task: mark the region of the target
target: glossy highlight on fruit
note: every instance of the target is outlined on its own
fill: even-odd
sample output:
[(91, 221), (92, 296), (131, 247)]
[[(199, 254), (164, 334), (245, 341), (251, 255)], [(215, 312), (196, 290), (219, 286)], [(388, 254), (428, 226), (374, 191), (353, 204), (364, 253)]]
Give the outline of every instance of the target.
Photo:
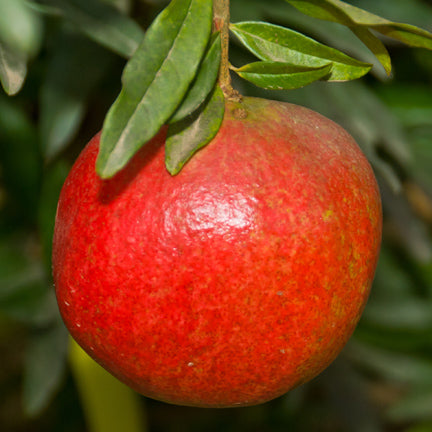
[(245, 97), (242, 102), (227, 102), (223, 125), (214, 140), (190, 160), (178, 175), (172, 177), (164, 167), (164, 128), (112, 179), (102, 180), (94, 173), (100, 135), (92, 140), (79, 156), (64, 185), (59, 202), (54, 236), (53, 269), (58, 304), (65, 323), (74, 338), (92, 357), (114, 375), (137, 391), (149, 397), (175, 404), (208, 407), (246, 406), (266, 402), (315, 377), (333, 361), (350, 337), (366, 304), (377, 262), (381, 238), (381, 204), (377, 184), (369, 163), (349, 134), (330, 120), (308, 109), (291, 104)]

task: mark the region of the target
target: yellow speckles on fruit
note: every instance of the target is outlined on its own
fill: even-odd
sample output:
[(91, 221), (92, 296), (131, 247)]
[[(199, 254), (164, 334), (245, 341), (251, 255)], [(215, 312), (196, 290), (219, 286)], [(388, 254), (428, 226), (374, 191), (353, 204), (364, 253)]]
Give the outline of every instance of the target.
[(348, 270), (350, 278), (352, 279), (356, 279), (357, 275), (357, 271), (356, 267), (355, 262), (351, 261), (348, 266)]
[(359, 252), (355, 249), (352, 249), (352, 256), (350, 261), (348, 265), (348, 272), (351, 279), (353, 280), (357, 279), (362, 266), (360, 264), (362, 257)]
[(328, 209), (322, 214), (322, 218), (324, 222), (329, 222), (331, 219), (334, 213), (333, 210), (329, 209)]
[(355, 261), (359, 261), (361, 258), (361, 256), (359, 252), (355, 249), (353, 251), (353, 257)]
[(344, 304), (340, 297), (338, 296), (334, 296), (331, 301), (331, 306), (330, 304), (332, 316), (333, 315), (337, 318), (341, 318), (345, 316), (345, 309)]
[(363, 295), (369, 292), (369, 287), (370, 287), (369, 283), (365, 283), (360, 287), (360, 291), (362, 295)]

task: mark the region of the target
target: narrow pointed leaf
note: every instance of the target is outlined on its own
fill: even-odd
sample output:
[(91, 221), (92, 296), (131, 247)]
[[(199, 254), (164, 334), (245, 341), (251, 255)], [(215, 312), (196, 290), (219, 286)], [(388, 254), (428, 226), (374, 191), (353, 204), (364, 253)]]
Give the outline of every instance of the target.
[(27, 64), (24, 56), (19, 53), (11, 51), (8, 47), (0, 43), (0, 80), (3, 88), (8, 95), (14, 95), (18, 93), (24, 84), (27, 72)]
[(354, 23), (348, 14), (344, 11), (343, 5), (335, 4), (331, 1), (325, 0), (285, 0), (290, 4), (296, 8), (301, 12), (312, 17), (319, 19), (335, 22), (349, 27), (354, 24)]
[(379, 25), (371, 26), (374, 30), (386, 36), (400, 41), (408, 45), (413, 47), (424, 48), (432, 50), (432, 33), (412, 25), (388, 22), (387, 24), (383, 25)]
[(375, 56), (384, 68), (385, 71), (388, 76), (391, 74), (392, 68), (391, 59), (386, 47), (384, 45), (379, 38), (374, 35), (369, 29), (364, 27), (356, 26), (351, 29), (356, 36), (366, 45)]
[(195, 76), (210, 37), (212, 18), (212, 2), (207, 0), (173, 0), (169, 5), (156, 19), (148, 30), (142, 43), (126, 66), (122, 77), (123, 87), (119, 96), (109, 111), (103, 127), (100, 149), (96, 165), (97, 172), (103, 178), (109, 178), (119, 171), (142, 146), (155, 135), (163, 124), (168, 120), (182, 100)]
[(168, 129), (168, 133), (165, 150), (166, 152), (165, 160), (167, 170), (173, 175), (178, 174), (187, 161), (200, 149), (209, 143), (217, 133), (222, 123), (225, 106), (224, 96), (222, 90), (217, 86), (206, 103), (190, 116), (176, 123), (171, 124)]
[(145, 33), (136, 22), (121, 12), (116, 8), (104, 2), (93, 0), (44, 0), (62, 13), (63, 18), (71, 23), (81, 32), (93, 40), (106, 47), (116, 53), (126, 58), (130, 58), (141, 42)]
[(212, 42), (200, 66), (198, 73), (184, 99), (179, 107), (171, 118), (169, 123), (173, 123), (179, 121), (194, 112), (204, 101), (214, 87), (218, 74), (221, 57), (221, 49), (220, 34), (218, 33)]
[(332, 63), (319, 67), (305, 67), (277, 62), (255, 62), (234, 70), (238, 75), (259, 87), (272, 90), (288, 90), (302, 87), (328, 76), (332, 68)]
[(328, 80), (331, 81), (344, 81), (358, 78), (369, 72), (372, 66), (352, 58), (341, 52), (335, 49), (322, 44), (300, 33), (280, 26), (262, 22), (243, 22), (230, 25), (231, 30), (250, 51), (263, 61), (283, 62), (301, 66), (318, 67), (326, 65), (331, 61), (332, 67)]
[(339, 0), (285, 0), (290, 4), (307, 15), (320, 19), (336, 22), (352, 28), (359, 26), (372, 29), (382, 34), (400, 41), (411, 46), (432, 49), (432, 33), (412, 25), (401, 23), (396, 23)]
[(351, 57), (373, 65), (370, 73), (381, 80), (385, 80), (388, 76), (374, 55), (348, 27), (335, 23), (322, 20), (312, 19), (294, 8), (279, 5), (279, 8), (275, 7), (267, 13), (267, 20), (278, 23), (292, 29), (297, 29), (307, 35), (311, 36), (325, 45), (330, 46), (350, 55)]

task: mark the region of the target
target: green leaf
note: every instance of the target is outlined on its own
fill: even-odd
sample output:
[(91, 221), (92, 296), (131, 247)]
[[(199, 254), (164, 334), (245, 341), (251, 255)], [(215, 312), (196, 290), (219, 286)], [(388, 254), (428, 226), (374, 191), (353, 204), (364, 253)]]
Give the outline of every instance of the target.
[(7, 219), (6, 232), (9, 232), (11, 228), (26, 223), (33, 224), (38, 198), (42, 166), (40, 155), (39, 142), (35, 125), (29, 114), (29, 110), (17, 99), (0, 94), (0, 148), (2, 196), (4, 201), (0, 214), (0, 226), (3, 218)]
[[(432, 173), (430, 168), (432, 165), (432, 146), (430, 145), (432, 141), (432, 127), (428, 127), (420, 128), (412, 131), (410, 135), (410, 143), (412, 146), (412, 151), (414, 156), (410, 174), (422, 185), (428, 189), (428, 195), (432, 189)], [(429, 286), (432, 288), (432, 282)]]
[(39, 16), (27, 4), (24, 0), (0, 0), (0, 41), (4, 42), (11, 50), (16, 51), (22, 55), (27, 56), (34, 56), (39, 49), (42, 37), (42, 24)]
[(378, 57), (387, 71), (389, 67), (389, 59), (378, 42), (376, 37), (369, 32), (365, 32), (364, 29), (371, 29), (384, 35), (393, 38), (411, 46), (432, 49), (432, 33), (412, 25), (401, 23), (396, 23), (339, 0), (285, 0), (289, 3), (305, 14), (316, 18), (339, 23), (351, 28), (354, 32), (371, 51), (378, 53), (380, 57)]
[(5, 45), (0, 43), (0, 80), (4, 90), (10, 96), (18, 93), (22, 87), (26, 78), (27, 70), (26, 60), (24, 56), (17, 52), (11, 50)]
[(23, 396), (25, 412), (31, 416), (38, 414), (43, 409), (47, 406), (56, 391), (59, 387), (65, 371), (67, 348), (67, 332), (59, 317), (56, 323), (41, 332), (34, 335), (27, 349), (25, 358)]
[(337, 50), (322, 44), (302, 34), (283, 27), (261, 22), (242, 22), (230, 25), (230, 29), (251, 52), (263, 61), (282, 62), (300, 66), (319, 67), (327, 65), (331, 62), (332, 67), (327, 81), (343, 81), (355, 79), (364, 75), (370, 71), (372, 65), (356, 60)]
[[(41, 141), (44, 157), (48, 160), (52, 159), (67, 146), (77, 131), (85, 114), (87, 100), (91, 92), (109, 68), (113, 55), (92, 41), (78, 33), (63, 30), (55, 34), (56, 38), (51, 44), (46, 65), (46, 73), (41, 87), (40, 98), (40, 131)], [(85, 65), (85, 73), (81, 73), (83, 65)], [(63, 48), (67, 46), (67, 51)]]
[[(15, 266), (21, 265), (20, 272), (16, 268), (14, 272), (9, 271), (5, 271), (4, 266), (0, 269), (0, 278), (2, 289), (0, 295), (0, 312), (16, 320), (34, 324), (43, 322), (46, 316), (40, 319), (39, 314), (39, 310), (44, 307), (46, 296), (47, 288), (44, 284), (44, 275), (43, 270), (39, 264), (30, 262), (19, 263), (16, 258), (12, 256), (6, 261)], [(11, 250), (8, 252), (15, 253), (16, 251)]]
[[(403, 422), (408, 423), (413, 422), (417, 423), (422, 420), (432, 420), (431, 405), (432, 407), (432, 391), (429, 387), (429, 389), (416, 390), (412, 391), (390, 407), (387, 414), (390, 419), (395, 422)], [(431, 431), (431, 426), (423, 429), (424, 432)]]
[(362, 8), (380, 16), (384, 16), (391, 21), (411, 23), (425, 29), (430, 28), (430, 24), (432, 21), (432, 6), (431, 2), (422, 0), (382, 0), (378, 1), (374, 0), (351, 0), (350, 4)]
[(382, 98), (403, 125), (410, 128), (425, 126), (432, 126), (432, 95), (428, 84), (423, 84), (410, 83), (408, 84), (400, 84), (387, 87), (378, 88), (377, 91), (380, 98)]
[(333, 2), (328, 0), (285, 0), (290, 4), (306, 15), (319, 19), (340, 23), (346, 26), (350, 26), (354, 23), (344, 10), (344, 5), (337, 5)]
[(170, 123), (176, 122), (184, 118), (193, 112), (202, 104), (214, 87), (218, 74), (221, 56), (220, 34), (217, 33), (212, 42), (204, 58), (197, 74), (185, 98), (170, 119)]
[(80, 31), (93, 40), (125, 58), (130, 58), (133, 54), (141, 42), (144, 36), (144, 32), (136, 22), (122, 13), (116, 8), (103, 2), (95, 0), (45, 0), (53, 6), (57, 8), (65, 19), (75, 26)]
[(233, 70), (241, 77), (251, 82), (257, 86), (267, 89), (276, 90), (286, 90), (299, 88), (328, 76), (332, 68), (332, 63), (319, 67), (304, 67), (286, 63), (272, 62), (255, 62)]
[(353, 432), (382, 432), (380, 418), (370, 397), (369, 390), (363, 377), (342, 354), (320, 375), (320, 385), (323, 389), (323, 396), (327, 402), (329, 411), (334, 411), (334, 415), (338, 418), (343, 430)]
[(40, 261), (31, 256), (26, 249), (28, 246), (22, 238), (2, 236), (0, 240), (0, 313), (17, 321), (35, 326), (43, 326), (51, 323), (58, 309), (55, 301), (55, 297), (50, 285), (47, 281), (46, 275)]
[(371, 26), (372, 29), (386, 36), (400, 41), (410, 46), (432, 50), (432, 33), (409, 24), (393, 23), (389, 21), (387, 24), (377, 25)]
[(101, 0), (104, 2), (110, 4), (115, 7), (119, 10), (125, 12), (130, 12), (130, 11), (132, 7), (132, 0)]
[(41, 268), (26, 268), (29, 273), (25, 278), (15, 274), (15, 278), (10, 280), (8, 285), (2, 286), (3, 292), (0, 298), (0, 310), (2, 314), (20, 322), (32, 325), (43, 325), (52, 320), (53, 314), (57, 308), (55, 300), (52, 291), (48, 291), (47, 286), (48, 285), (41, 272)]
[(401, 23), (396, 23), (339, 0), (285, 0), (302, 12), (310, 16), (339, 23), (349, 27), (360, 26), (371, 28), (376, 31), (385, 35), (401, 41), (412, 46), (427, 48), (432, 50), (432, 33), (412, 25)]
[(210, 142), (217, 133), (222, 123), (225, 106), (224, 96), (222, 91), (217, 85), (211, 96), (195, 113), (179, 122), (171, 124), (168, 129), (165, 151), (165, 161), (167, 170), (173, 175), (178, 174), (187, 161), (200, 149)]
[(375, 66), (371, 69), (371, 73), (381, 80), (386, 80), (388, 76), (384, 69), (375, 56), (355, 35), (350, 29), (345, 26), (332, 22), (313, 19), (294, 8), (286, 8), (285, 5), (278, 3), (279, 7), (266, 5), (266, 15), (267, 19), (289, 28), (296, 29), (327, 45), (335, 48), (345, 53), (349, 53), (350, 56)]
[(397, 300), (388, 300), (384, 302), (370, 302), (365, 312), (364, 317), (370, 323), (374, 325), (378, 325), (395, 328), (415, 329), (432, 329), (432, 317), (430, 312), (432, 305), (422, 299), (412, 298), (407, 298), (403, 301)]
[(432, 387), (432, 361), (415, 355), (408, 355), (397, 350), (391, 350), (352, 340), (347, 348), (346, 353), (354, 362), (392, 382), (416, 384), (414, 385)]
[(157, 133), (162, 125), (168, 120), (184, 97), (198, 69), (210, 36), (212, 21), (212, 2), (207, 0), (173, 0), (165, 10), (157, 17), (148, 30), (141, 45), (127, 65), (123, 74), (123, 88), (118, 98), (109, 111), (104, 124), (101, 139), (100, 149), (96, 165), (97, 172), (103, 178), (111, 177), (122, 168), (139, 149)]
[(387, 75), (390, 76), (392, 69), (391, 59), (386, 47), (369, 29), (360, 26), (356, 26), (351, 29), (352, 31), (364, 44), (375, 56), (384, 68)]

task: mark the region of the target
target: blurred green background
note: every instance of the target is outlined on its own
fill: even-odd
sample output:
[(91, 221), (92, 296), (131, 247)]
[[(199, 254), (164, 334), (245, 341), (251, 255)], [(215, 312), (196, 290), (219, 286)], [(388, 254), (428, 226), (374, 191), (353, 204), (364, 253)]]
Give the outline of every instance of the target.
[[(72, 163), (87, 141), (101, 128), (104, 116), (119, 91), (121, 72), (126, 60), (124, 54), (133, 51), (144, 30), (167, 2), (159, 0), (0, 0), (0, 74), (4, 91), (0, 95), (0, 432), (96, 431), (90, 406), (79, 383), (79, 362), (68, 361), (68, 337), (57, 312), (50, 269), (51, 239), (59, 191)], [(384, 209), (384, 236), (381, 256), (370, 300), (357, 330), (341, 355), (325, 372), (311, 382), (274, 401), (256, 407), (218, 410), (177, 407), (128, 394), (139, 407), (142, 431), (237, 431), (260, 432), (274, 431), (359, 432), (399, 431), (432, 432), (432, 52), (410, 48), (384, 38), (393, 60), (394, 74), (388, 79), (378, 64), (366, 78), (350, 83), (317, 83), (302, 89), (284, 93), (265, 92), (235, 79), (235, 85), (242, 93), (289, 101), (310, 107), (342, 124), (356, 139), (370, 160), (380, 184)], [(345, 27), (305, 17), (282, 0), (231, 0), (232, 21), (264, 20), (296, 29), (362, 60), (377, 63)], [(432, 31), (432, 3), (425, 0), (361, 0), (348, 2), (397, 22), (406, 22)], [(244, 64), (250, 57), (233, 41), (230, 58), (235, 67)], [(102, 405), (107, 417), (116, 413), (112, 401)], [(96, 382), (92, 384), (97, 393), (110, 392)], [(112, 382), (114, 397), (125, 399)], [(132, 432), (125, 422), (123, 432)]]

